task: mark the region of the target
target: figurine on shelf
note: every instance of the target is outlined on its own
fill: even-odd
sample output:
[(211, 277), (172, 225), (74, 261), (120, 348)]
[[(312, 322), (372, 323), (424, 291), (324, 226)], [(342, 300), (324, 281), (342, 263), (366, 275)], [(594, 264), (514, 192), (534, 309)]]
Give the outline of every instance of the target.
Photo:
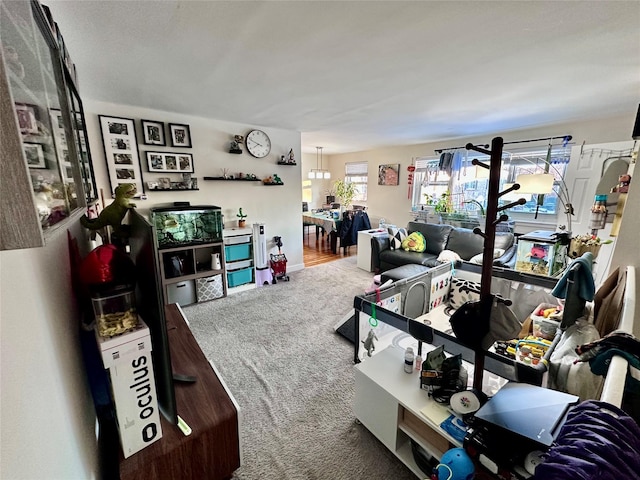
[(293, 150), (294, 149), (290, 149), (288, 156), (288, 158), (287, 163), (291, 164), (295, 164), (296, 163)]
[(624, 174), (619, 176), (619, 184), (611, 189), (611, 193), (628, 193), (628, 191), (631, 179), (631, 175), (627, 174)]
[(244, 137), (241, 135), (234, 135), (232, 142), (231, 140), (230, 146), (229, 153), (236, 154), (242, 154), (243, 152), (240, 147), (240, 146), (244, 141)]
[[(111, 204), (104, 208), (97, 218), (91, 220), (84, 214), (80, 219), (80, 223), (86, 228), (93, 231), (98, 231), (108, 226), (112, 227), (114, 233), (121, 237), (127, 235), (127, 226), (122, 225), (122, 221), (129, 210), (137, 206), (129, 200), (137, 193), (136, 184), (119, 184), (115, 190), (115, 199)], [(106, 236), (101, 234), (104, 240)]]
[(283, 184), (282, 180), (280, 178), (277, 174), (273, 174), (273, 183), (276, 184)]

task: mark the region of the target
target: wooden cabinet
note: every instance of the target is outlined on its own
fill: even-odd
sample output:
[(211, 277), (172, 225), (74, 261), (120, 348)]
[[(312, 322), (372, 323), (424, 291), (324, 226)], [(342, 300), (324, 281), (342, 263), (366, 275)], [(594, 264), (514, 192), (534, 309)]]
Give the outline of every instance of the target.
[(176, 384), (175, 391), (178, 414), (191, 427), (192, 433), (186, 437), (175, 425), (171, 425), (162, 417), (162, 438), (129, 458), (120, 458), (120, 480), (153, 480), (157, 479), (194, 480), (206, 479), (219, 480), (230, 478), (241, 463), (240, 426), (240, 408), (213, 364), (208, 361), (191, 332), (182, 311), (175, 305), (169, 305), (165, 308), (171, 353), (171, 360), (174, 372), (187, 373), (196, 377), (196, 382)]
[(61, 35), (54, 35), (44, 11), (37, 1), (4, 2), (0, 3), (0, 102), (1, 125), (0, 132), (3, 147), (0, 206), (0, 250), (17, 249), (43, 246), (50, 231), (61, 227), (73, 212), (84, 207), (96, 197), (81, 102), (59, 47)]
[[(224, 279), (225, 271), (224, 264), (224, 250), (222, 241), (194, 246), (170, 248), (159, 250), (159, 259), (161, 275), (161, 282), (163, 287), (165, 304), (177, 303), (182, 306), (191, 304), (200, 301), (224, 297), (227, 293), (226, 285)], [(215, 286), (206, 290), (214, 290), (219, 293), (207, 294), (205, 299), (203, 292), (205, 282), (219, 282), (219, 287)], [(216, 254), (220, 260), (220, 268), (216, 268), (214, 258)]]

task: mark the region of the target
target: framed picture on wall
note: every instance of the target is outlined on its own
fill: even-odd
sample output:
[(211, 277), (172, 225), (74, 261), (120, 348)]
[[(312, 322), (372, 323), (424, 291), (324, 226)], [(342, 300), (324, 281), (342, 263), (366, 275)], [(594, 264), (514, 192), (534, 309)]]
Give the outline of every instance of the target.
[(143, 140), (144, 144), (151, 145), (165, 146), (166, 144), (164, 126), (163, 122), (147, 120), (141, 120), (143, 135)]
[(192, 144), (189, 125), (181, 124), (173, 124), (169, 123), (169, 128), (171, 143), (171, 147), (180, 147), (191, 148)]
[(36, 112), (37, 106), (20, 103), (15, 103), (15, 109), (21, 134), (38, 134), (37, 117)]
[(23, 143), (23, 148), (27, 162), (28, 168), (43, 169), (47, 168), (46, 165), (43, 148), (41, 144), (31, 143)]
[(108, 170), (110, 184), (113, 196), (116, 187), (120, 184), (131, 183), (136, 184), (137, 196), (141, 195), (145, 192), (137, 144), (134, 120), (126, 118), (99, 115), (99, 121), (102, 135), (105, 158)]
[(378, 174), (378, 185), (388, 185), (395, 186), (399, 185), (399, 174), (400, 164), (385, 164), (379, 165)]
[(147, 162), (149, 172), (168, 173), (174, 172), (177, 173), (193, 173), (194, 169), (193, 158), (192, 154), (169, 152), (146, 152)]

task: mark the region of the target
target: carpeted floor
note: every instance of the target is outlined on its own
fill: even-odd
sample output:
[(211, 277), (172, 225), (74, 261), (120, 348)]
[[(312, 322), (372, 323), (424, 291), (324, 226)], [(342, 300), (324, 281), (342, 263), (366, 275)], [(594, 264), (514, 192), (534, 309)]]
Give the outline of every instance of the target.
[(356, 267), (356, 256), (290, 273), (291, 280), (232, 295), (226, 298), (183, 308), (194, 334), (206, 356), (215, 364), (241, 407), (241, 434), (243, 464), (233, 477), (238, 480), (294, 480), (415, 479), (414, 475), (364, 427), (356, 423), (351, 406), (354, 394), (353, 345), (334, 331), (333, 326), (352, 308), (353, 298), (371, 284), (372, 275)]

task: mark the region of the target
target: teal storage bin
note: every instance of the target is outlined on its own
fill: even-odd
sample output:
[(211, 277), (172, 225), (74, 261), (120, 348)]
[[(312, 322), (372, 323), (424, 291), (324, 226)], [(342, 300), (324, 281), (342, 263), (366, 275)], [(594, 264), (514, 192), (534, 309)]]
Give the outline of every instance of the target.
[(251, 244), (239, 244), (237, 245), (229, 245), (225, 246), (225, 261), (229, 262), (251, 258)]
[(252, 282), (253, 278), (252, 271), (253, 270), (250, 266), (249, 268), (242, 269), (234, 271), (228, 271), (227, 273), (228, 287), (233, 287), (241, 285)]

